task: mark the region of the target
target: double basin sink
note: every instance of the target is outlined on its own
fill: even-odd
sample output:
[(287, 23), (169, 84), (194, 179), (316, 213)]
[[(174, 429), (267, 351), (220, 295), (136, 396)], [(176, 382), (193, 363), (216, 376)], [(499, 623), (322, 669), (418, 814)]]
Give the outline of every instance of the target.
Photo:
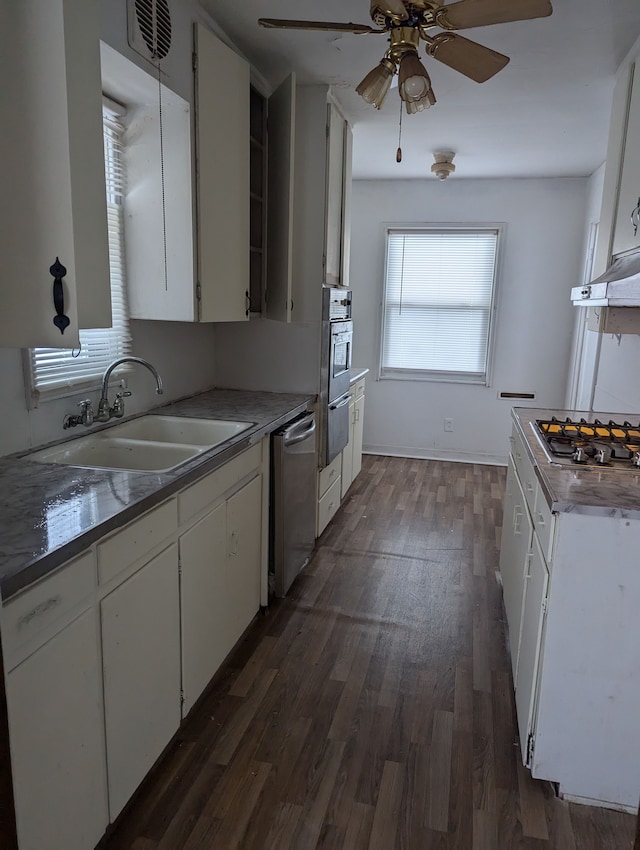
[(168, 472), (197, 456), (212, 449), (253, 426), (254, 422), (192, 418), (157, 414), (142, 416), (68, 442), (31, 453), (27, 459), (42, 462), (64, 464), (88, 468), (144, 472)]

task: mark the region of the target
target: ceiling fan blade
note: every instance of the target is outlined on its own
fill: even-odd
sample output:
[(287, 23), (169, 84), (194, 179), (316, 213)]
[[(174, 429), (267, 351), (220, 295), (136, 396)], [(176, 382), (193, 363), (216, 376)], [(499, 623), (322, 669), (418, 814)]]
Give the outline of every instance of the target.
[(383, 30), (375, 29), (367, 25), (348, 23), (324, 22), (263, 18), (259, 18), (257, 23), (266, 28), (292, 29), (303, 30), (320, 30), (346, 32), (358, 34), (385, 32)]
[(444, 29), (456, 30), (544, 17), (552, 14), (552, 8), (550, 0), (461, 0), (435, 10), (435, 23)]
[(379, 13), (386, 17), (388, 17), (403, 21), (408, 18), (408, 13), (402, 0), (371, 0), (371, 16), (375, 21), (375, 16)]
[(427, 38), (427, 53), (446, 65), (479, 83), (485, 82), (505, 67), (509, 61), (509, 57), (459, 35), (452, 33), (443, 33), (433, 38)]

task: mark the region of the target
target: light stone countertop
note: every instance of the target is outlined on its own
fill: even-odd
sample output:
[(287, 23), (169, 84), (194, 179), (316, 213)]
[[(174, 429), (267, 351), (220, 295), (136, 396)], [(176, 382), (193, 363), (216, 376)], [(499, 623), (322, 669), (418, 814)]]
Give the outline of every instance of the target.
[(573, 512), (588, 515), (640, 520), (640, 471), (618, 471), (610, 469), (555, 464), (549, 461), (541, 444), (534, 431), (533, 423), (538, 419), (565, 418), (579, 419), (583, 417), (590, 422), (596, 417), (605, 423), (612, 419), (618, 422), (629, 421), (636, 423), (640, 421), (640, 414), (616, 414), (570, 410), (554, 410), (530, 408), (514, 408), (512, 414), (515, 425), (522, 437), (548, 504), (552, 512), (565, 513)]
[[(314, 395), (215, 389), (148, 411), (148, 413), (252, 421), (254, 426), (169, 472), (155, 473), (91, 469), (32, 461), (25, 452), (0, 459), (0, 597), (5, 600), (84, 550), (104, 535), (126, 524), (178, 491), (207, 474), (308, 408), (316, 399)], [(82, 436), (100, 429), (93, 428), (82, 431)]]
[(369, 373), (370, 369), (366, 367), (362, 368), (352, 367), (350, 370), (350, 385), (354, 383), (364, 376)]

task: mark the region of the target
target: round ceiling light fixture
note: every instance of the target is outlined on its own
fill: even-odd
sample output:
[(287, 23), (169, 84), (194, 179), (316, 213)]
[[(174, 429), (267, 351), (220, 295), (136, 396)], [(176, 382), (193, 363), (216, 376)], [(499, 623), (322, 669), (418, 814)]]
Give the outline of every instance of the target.
[(435, 162), (431, 167), (431, 172), (440, 180), (444, 180), (455, 171), (455, 165), (452, 163), (455, 153), (451, 151), (438, 151), (433, 153)]

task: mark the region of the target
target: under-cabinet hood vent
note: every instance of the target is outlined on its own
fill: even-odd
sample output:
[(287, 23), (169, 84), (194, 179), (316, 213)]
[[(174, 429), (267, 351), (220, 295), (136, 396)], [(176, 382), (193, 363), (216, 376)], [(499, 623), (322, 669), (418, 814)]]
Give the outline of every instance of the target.
[(604, 273), (587, 284), (582, 286), (572, 288), (571, 293), (572, 302), (576, 306), (583, 306), (640, 307), (640, 252), (635, 252), (626, 256), (617, 258)]
[(171, 17), (168, 0), (128, 0), (127, 4), (128, 20), (128, 41), (130, 46), (143, 57), (157, 63), (168, 55), (171, 44), (172, 32)]

